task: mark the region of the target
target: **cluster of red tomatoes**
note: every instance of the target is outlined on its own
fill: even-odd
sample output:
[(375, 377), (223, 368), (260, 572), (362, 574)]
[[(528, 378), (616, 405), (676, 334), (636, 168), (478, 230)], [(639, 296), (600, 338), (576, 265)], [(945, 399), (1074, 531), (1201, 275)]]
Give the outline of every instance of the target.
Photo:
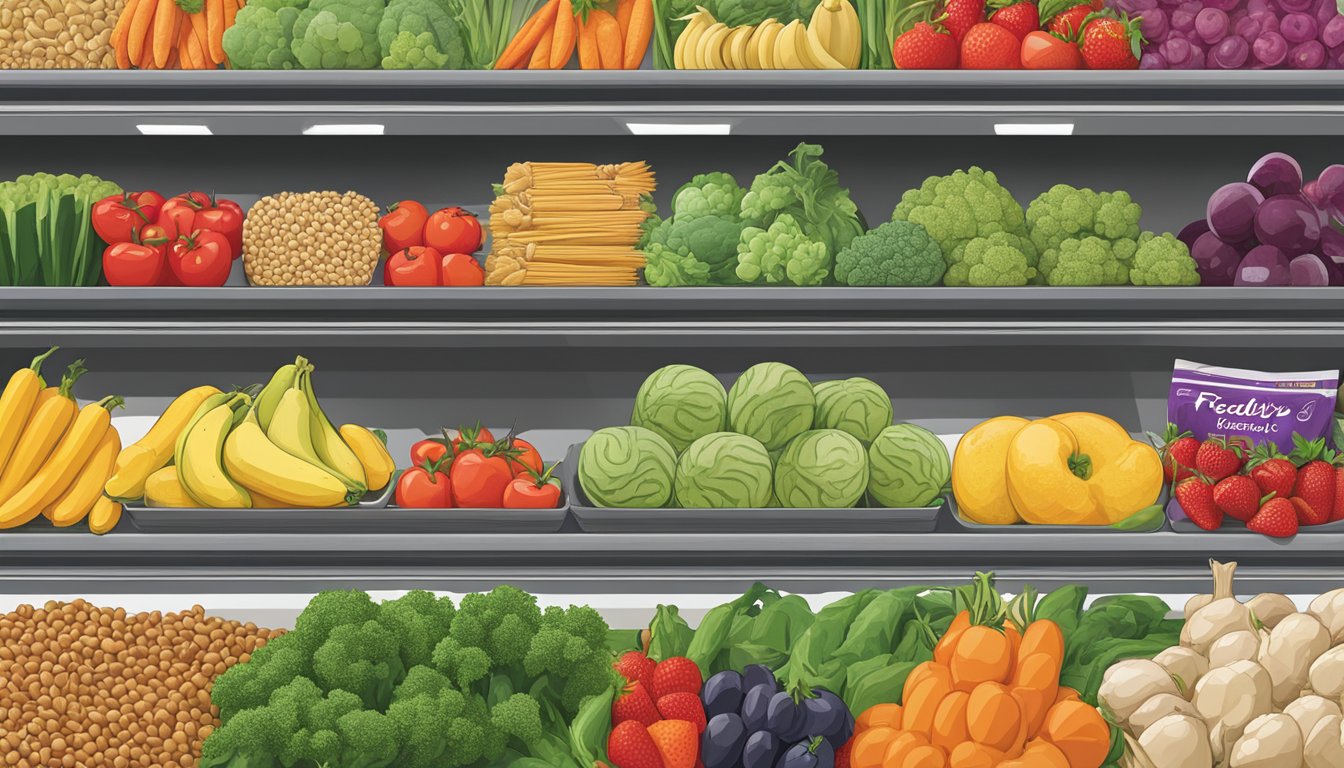
[(410, 450), (411, 467), (401, 474), (395, 492), (395, 502), (399, 507), (422, 509), (471, 508), (551, 509), (559, 507), (561, 494), (560, 482), (553, 477), (554, 466), (545, 467), (535, 447), (525, 440), (509, 435), (496, 441), (488, 429), (479, 426), (459, 429), (456, 437), (430, 438), (415, 443)]
[(459, 207), (444, 208), (431, 213), (418, 201), (405, 200), (392, 205), (379, 222), (383, 235), (383, 245), (389, 256), (384, 271), (384, 284), (390, 286), (443, 286), (466, 287), (484, 285), (485, 269), (473, 255), (483, 244), (483, 228), (476, 216)]
[(115, 286), (171, 286), (216, 287), (225, 285), (234, 261), (242, 254), (244, 212), (237, 203), (200, 192), (188, 192), (166, 199), (154, 190), (109, 195), (92, 206), (92, 227), (108, 245), (103, 254), (103, 272), (108, 284)]

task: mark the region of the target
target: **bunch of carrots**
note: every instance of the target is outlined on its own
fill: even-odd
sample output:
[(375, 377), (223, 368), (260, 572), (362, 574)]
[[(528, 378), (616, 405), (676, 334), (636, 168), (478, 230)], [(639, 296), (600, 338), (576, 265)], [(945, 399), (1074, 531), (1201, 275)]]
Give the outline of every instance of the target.
[(932, 660), (915, 667), (904, 682), (902, 704), (886, 703), (873, 706), (858, 716), (854, 735), (849, 745), (851, 768), (1100, 768), (1111, 750), (1111, 729), (1097, 709), (1080, 700), (1077, 690), (1058, 685), (1065, 650), (1063, 634), (1055, 621), (1035, 618), (1034, 592), (1026, 596), (1027, 604), (1015, 607), (1011, 620), (990, 574), (978, 573), (965, 609), (960, 611), (934, 647)]
[(653, 0), (617, 0), (613, 12), (603, 8), (604, 0), (548, 0), (522, 26), (495, 63), (494, 69), (561, 69), (566, 67), (577, 52), (581, 69), (637, 69), (642, 62), (651, 39), (653, 27)]
[(122, 69), (215, 69), (227, 62), (222, 43), (223, 33), (233, 25), (238, 11), (245, 5), (244, 0), (129, 0), (114, 29), (112, 39), (118, 67)]

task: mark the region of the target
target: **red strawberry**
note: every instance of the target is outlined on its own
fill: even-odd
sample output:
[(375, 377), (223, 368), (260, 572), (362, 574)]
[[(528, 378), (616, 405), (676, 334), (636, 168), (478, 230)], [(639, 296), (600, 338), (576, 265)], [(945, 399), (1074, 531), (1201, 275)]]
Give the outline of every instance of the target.
[[(1082, 60), (1076, 44), (1044, 31), (1038, 30), (1028, 33), (1023, 40), (1021, 55), (1023, 68), (1031, 70), (1074, 70), (1082, 68)], [(1164, 451), (1163, 460), (1168, 482), (1173, 480), (1174, 461), (1169, 461)], [(1188, 443), (1191, 462), (1199, 443), (1192, 437), (1180, 438)], [(1188, 476), (1189, 470), (1182, 466), (1183, 479)]]
[(661, 721), (649, 727), (648, 732), (662, 758), (665, 768), (694, 768), (699, 756), (700, 739), (694, 723), (682, 720), (669, 719)]
[(946, 0), (943, 6), (942, 23), (948, 31), (958, 42), (962, 42), (971, 28), (984, 21), (986, 0)]
[(851, 739), (835, 751), (835, 768), (850, 768), (851, 764), (851, 756), (853, 739)]
[(1238, 473), (1244, 464), (1245, 454), (1241, 446), (1229, 443), (1222, 437), (1210, 437), (1201, 443), (1196, 454), (1195, 465), (1197, 472), (1216, 482)]
[(1040, 29), (1040, 22), (1037, 4), (1029, 0), (1022, 0), (999, 8), (992, 13), (989, 18), (990, 22), (1003, 27), (1011, 32), (1020, 40), (1024, 39), (1029, 33)]
[(641, 682), (637, 681), (626, 687), (625, 691), (612, 703), (612, 723), (619, 723), (629, 721), (635, 721), (647, 726), (651, 725), (661, 719), (659, 712), (647, 690)]
[(1255, 464), (1251, 467), (1249, 475), (1259, 488), (1262, 496), (1272, 494), (1277, 498), (1286, 498), (1291, 496), (1297, 477), (1297, 469), (1292, 462), (1282, 457), (1266, 459)]
[(1289, 537), (1296, 534), (1299, 526), (1297, 513), (1291, 501), (1281, 498), (1273, 498), (1264, 504), (1259, 511), (1246, 525), (1249, 530), (1273, 537)]
[(646, 653), (631, 650), (623, 654), (613, 666), (628, 682), (642, 682), (646, 688), (651, 684), (651, 677), (657, 662), (647, 657)]
[(1042, 20), (1048, 22), (1047, 31), (1066, 39), (1076, 39), (1083, 28), (1084, 20), (1095, 10), (1090, 4), (1080, 4), (1069, 8), (1053, 16), (1042, 15)]
[(1213, 499), (1218, 508), (1227, 515), (1243, 522), (1250, 520), (1259, 509), (1262, 495), (1256, 483), (1247, 475), (1233, 475), (1218, 482), (1213, 489)]
[(1198, 477), (1185, 480), (1175, 486), (1174, 495), (1189, 519), (1201, 528), (1208, 530), (1216, 530), (1222, 525), (1224, 514), (1214, 501), (1213, 486)]
[(1003, 27), (996, 24), (982, 23), (974, 25), (962, 41), (961, 52), (961, 68), (969, 70), (1009, 70), (1021, 68), (1020, 51), (1020, 42), (1016, 36)]
[(671, 693), (682, 692), (692, 693), (698, 696), (702, 686), (703, 680), (699, 667), (690, 659), (683, 657), (670, 657), (657, 664), (652, 677), (652, 692), (656, 700)]
[(1305, 500), (1299, 497), (1291, 497), (1290, 500), (1294, 508), (1297, 518), (1299, 526), (1303, 526), (1318, 525), (1328, 521), (1328, 518), (1321, 515)]
[(705, 710), (699, 695), (686, 692), (677, 692), (663, 696), (657, 700), (657, 711), (665, 720), (686, 720), (696, 725), (697, 733), (701, 733), (706, 729), (707, 721)]
[(649, 731), (644, 725), (636, 721), (631, 720), (617, 724), (609, 734), (607, 749), (609, 759), (615, 768), (668, 768), (664, 762), (660, 752)]
[(948, 32), (927, 22), (916, 22), (913, 27), (896, 38), (893, 47), (893, 58), (896, 69), (923, 70), (956, 69), (958, 64), (959, 48), (958, 41)]
[[(1159, 450), (1163, 463), (1166, 482), (1180, 481), (1192, 476), (1199, 444), (1189, 431), (1180, 431), (1175, 424), (1169, 423), (1160, 441)], [(1077, 68), (1081, 64), (1075, 47), (1064, 42), (1063, 46), (1071, 52), (1070, 60), (1079, 60), (1073, 67), (1057, 67), (1061, 68)], [(1156, 443), (1160, 440), (1156, 435), (1150, 433), (1150, 438)], [(1028, 68), (1050, 69), (1055, 67), (1032, 67), (1028, 64)], [(1024, 44), (1024, 64), (1027, 47)], [(1058, 42), (1058, 38), (1050, 38)]]
[(1337, 488), (1335, 468), (1328, 462), (1314, 459), (1299, 470), (1293, 492), (1293, 498), (1302, 500), (1309, 507), (1307, 518), (1303, 523), (1313, 525), (1328, 522), (1333, 515)]
[(1119, 18), (1095, 17), (1084, 28), (1080, 43), (1080, 49), (1086, 68), (1094, 70), (1126, 70), (1138, 68), (1141, 46), (1144, 41), (1136, 21), (1123, 16)]
[(1344, 467), (1338, 467), (1336, 470), (1336, 494), (1329, 522), (1333, 522), (1344, 519)]

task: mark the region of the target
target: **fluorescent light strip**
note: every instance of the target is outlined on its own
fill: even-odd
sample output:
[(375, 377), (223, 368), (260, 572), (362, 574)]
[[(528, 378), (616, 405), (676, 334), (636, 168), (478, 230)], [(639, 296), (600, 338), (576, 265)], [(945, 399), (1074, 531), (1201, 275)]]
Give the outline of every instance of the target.
[(1032, 124), (1020, 123), (994, 123), (994, 130), (996, 135), (1049, 136), (1072, 135), (1074, 131), (1074, 123), (1036, 123)]
[(303, 131), (303, 135), (346, 136), (360, 136), (385, 135), (385, 126), (381, 124), (319, 124), (308, 127)]
[(137, 124), (137, 128), (142, 135), (153, 136), (168, 136), (172, 135), (189, 136), (196, 136), (213, 135), (208, 125), (200, 124)]
[(728, 123), (703, 123), (699, 124), (681, 123), (643, 123), (627, 122), (626, 126), (632, 135), (652, 136), (675, 135), (712, 135), (725, 136), (731, 133), (732, 125)]

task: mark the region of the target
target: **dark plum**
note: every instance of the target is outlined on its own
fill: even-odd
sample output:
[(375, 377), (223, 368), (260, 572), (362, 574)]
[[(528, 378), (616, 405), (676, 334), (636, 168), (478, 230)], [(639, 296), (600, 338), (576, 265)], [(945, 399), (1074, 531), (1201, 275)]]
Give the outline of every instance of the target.
[(807, 736), (821, 736), (829, 740), (839, 733), (844, 724), (846, 710), (842, 702), (833, 694), (828, 691), (818, 690), (815, 697), (804, 699), (801, 703), (803, 718), (802, 732)]
[(1237, 246), (1223, 242), (1212, 232), (1206, 232), (1198, 237), (1191, 249), (1190, 255), (1195, 260), (1202, 284), (1209, 286), (1225, 286), (1234, 284), (1238, 267), (1244, 254)]
[(713, 717), (719, 714), (740, 712), (744, 694), (743, 678), (737, 671), (725, 670), (710, 677), (703, 686), (701, 696), (707, 717)]
[(742, 673), (744, 692), (760, 685), (769, 685), (773, 690), (778, 690), (778, 683), (772, 671), (766, 665), (752, 664), (744, 667)]
[(779, 754), (781, 743), (776, 735), (768, 731), (758, 731), (749, 735), (742, 750), (742, 768), (773, 768)]
[(1181, 229), (1177, 237), (1181, 241), (1186, 244), (1187, 248), (1193, 249), (1195, 241), (1202, 235), (1210, 231), (1208, 223), (1206, 219), (1200, 219), (1190, 223)]
[(762, 684), (749, 689), (744, 697), (741, 709), (741, 718), (749, 731), (765, 730), (767, 725), (769, 705), (776, 692), (773, 685)]
[(719, 714), (710, 719), (701, 738), (701, 758), (705, 768), (732, 768), (738, 764), (748, 733), (741, 717), (734, 713)]
[(768, 707), (767, 728), (778, 735), (782, 739), (787, 742), (795, 741), (809, 735), (805, 730), (806, 720), (804, 711), (788, 692), (781, 691), (775, 694), (770, 700)]
[(1303, 178), (1301, 167), (1293, 157), (1284, 153), (1272, 152), (1259, 159), (1248, 173), (1247, 182), (1255, 186), (1266, 198), (1284, 194), (1297, 194), (1302, 190)]
[(823, 739), (817, 738), (800, 741), (787, 748), (776, 764), (776, 768), (835, 768), (835, 757), (833, 748)]

